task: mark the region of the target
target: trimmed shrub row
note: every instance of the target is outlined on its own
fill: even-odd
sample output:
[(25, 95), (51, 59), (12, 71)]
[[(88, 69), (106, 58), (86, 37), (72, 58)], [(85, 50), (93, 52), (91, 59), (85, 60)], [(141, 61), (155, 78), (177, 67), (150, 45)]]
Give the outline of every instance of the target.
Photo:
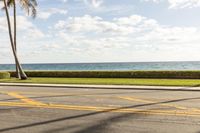
[(8, 72), (0, 72), (0, 79), (5, 79), (10, 78), (10, 73)]
[[(27, 76), (30, 77), (54, 77), (71, 78), (154, 78), (173, 79), (200, 79), (200, 71), (26, 71)], [(10, 72), (11, 76), (13, 77), (15, 76), (15, 72)]]

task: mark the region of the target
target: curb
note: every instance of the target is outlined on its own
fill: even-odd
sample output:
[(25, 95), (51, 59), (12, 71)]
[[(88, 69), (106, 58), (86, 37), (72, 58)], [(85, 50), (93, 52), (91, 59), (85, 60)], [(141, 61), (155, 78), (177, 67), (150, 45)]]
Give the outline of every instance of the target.
[(79, 85), (71, 84), (37, 84), (21, 83), (0, 83), (0, 86), (10, 86), (27, 87), (43, 87), (60, 88), (77, 88), (82, 89), (80, 88), (87, 89), (117, 89), (134, 90), (152, 90), (169, 91), (200, 91), (200, 87), (183, 87), (161, 86), (142, 86), (126, 85), (83, 85), (77, 84)]

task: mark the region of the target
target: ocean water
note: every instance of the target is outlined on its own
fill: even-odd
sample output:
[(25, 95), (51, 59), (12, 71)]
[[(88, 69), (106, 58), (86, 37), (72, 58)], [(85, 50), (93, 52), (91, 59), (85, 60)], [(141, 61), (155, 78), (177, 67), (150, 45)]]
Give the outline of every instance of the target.
[[(118, 63), (73, 63), (47, 64), (24, 64), (22, 65), (24, 70), (86, 70), (110, 70), (200, 70), (200, 62), (192, 61), (194, 62), (136, 62)], [(0, 64), (0, 70), (15, 70), (15, 65), (13, 64)]]

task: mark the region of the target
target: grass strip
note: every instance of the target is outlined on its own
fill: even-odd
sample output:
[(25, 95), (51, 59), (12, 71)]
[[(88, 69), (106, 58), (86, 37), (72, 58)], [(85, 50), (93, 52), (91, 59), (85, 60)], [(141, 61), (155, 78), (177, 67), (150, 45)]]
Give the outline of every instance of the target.
[(14, 78), (10, 78), (12, 79), (0, 79), (0, 82), (3, 83), (31, 83), (50, 84), (80, 84), (99, 85), (141, 85), (158, 86), (200, 86), (200, 80), (198, 79), (142, 79), (124, 78), (30, 78), (27, 80), (21, 80)]

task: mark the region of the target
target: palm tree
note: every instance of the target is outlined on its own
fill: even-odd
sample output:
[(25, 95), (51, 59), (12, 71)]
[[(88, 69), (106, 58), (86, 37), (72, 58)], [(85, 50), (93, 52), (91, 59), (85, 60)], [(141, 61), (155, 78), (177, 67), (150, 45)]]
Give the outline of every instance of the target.
[[(30, 10), (29, 12), (30, 8), (31, 10), (32, 13), (31, 13), (34, 19), (36, 16), (36, 8), (34, 8), (38, 5), (37, 4), (36, 0), (19, 0), (19, 2), (22, 8), (25, 9), (28, 14), (29, 14)], [(8, 6), (11, 6), (13, 3), (13, 7), (14, 23), (14, 40), (15, 50), (17, 54), (17, 43), (16, 38), (17, 34), (16, 29), (16, 21), (17, 23), (16, 18), (16, 1), (14, 0), (8, 0)], [(18, 70), (19, 70), (18, 66), (16, 65), (16, 77), (19, 78), (20, 76), (20, 74)], [(17, 64), (16, 61), (14, 62)]]
[[(14, 41), (13, 39), (14, 42), (16, 55), (17, 53), (17, 46), (16, 35), (17, 37), (16, 27), (17, 23), (16, 25), (16, 4), (15, 0), (7, 0), (7, 7), (9, 7), (13, 5), (13, 13), (14, 21), (13, 19), (14, 23)], [(20, 76), (19, 69), (17, 65), (16, 61), (15, 59), (16, 69), (16, 78), (20, 78)], [(5, 10), (5, 7), (3, 7), (3, 10)]]
[[(36, 8), (37, 4), (36, 0), (18, 0), (21, 7), (22, 8), (28, 13), (29, 16), (30, 11), (31, 9), (31, 14), (34, 19), (36, 16), (37, 11)], [(17, 42), (16, 38), (17, 36), (16, 27), (17, 23), (16, 16), (16, 0), (7, 0), (7, 7), (9, 7), (13, 6), (13, 10), (14, 22), (14, 38), (13, 43), (14, 41), (14, 48), (17, 55)], [(19, 65), (18, 67), (17, 63), (18, 65), (17, 60), (15, 60), (16, 68), (16, 76), (17, 78), (21, 78), (22, 77), (19, 70)], [(5, 10), (5, 7), (4, 8)]]
[[(15, 0), (11, 0), (13, 1), (13, 9), (14, 23), (14, 41), (15, 51), (17, 55), (17, 40), (16, 42), (17, 33), (16, 31), (18, 30), (16, 30), (17, 28), (16, 24), (17, 26), (16, 19), (16, 4)], [(16, 69), (16, 78), (20, 78), (20, 75), (18, 66), (16, 62), (16, 61), (15, 59)], [(9, 6), (9, 3), (8, 4)]]
[[(14, 40), (15, 51), (17, 55), (17, 43), (16, 39), (17, 35), (17, 31), (16, 33), (17, 29), (16, 31), (17, 26), (15, 25), (17, 25), (16, 21), (17, 23), (16, 18), (16, 4), (15, 0), (7, 0), (7, 5), (9, 8), (12, 4), (13, 6), (13, 16), (14, 18), (13, 19), (14, 23), (13, 21), (14, 25), (14, 30), (13, 28), (14, 32), (14, 39), (13, 42)], [(16, 61), (15, 59), (16, 69), (16, 78), (20, 78), (20, 75), (18, 66)]]
[(5, 0), (3, 0), (4, 4), (4, 8), (5, 8), (6, 15), (8, 26), (9, 36), (12, 49), (13, 54), (16, 62), (16, 66), (18, 66), (19, 72), (20, 77), (19, 78), (23, 80), (27, 79), (27, 77), (22, 68), (21, 63), (20, 65), (19, 60), (16, 53), (15, 49), (15, 45), (13, 41), (13, 39), (11, 27), (10, 18), (8, 10), (7, 1)]

